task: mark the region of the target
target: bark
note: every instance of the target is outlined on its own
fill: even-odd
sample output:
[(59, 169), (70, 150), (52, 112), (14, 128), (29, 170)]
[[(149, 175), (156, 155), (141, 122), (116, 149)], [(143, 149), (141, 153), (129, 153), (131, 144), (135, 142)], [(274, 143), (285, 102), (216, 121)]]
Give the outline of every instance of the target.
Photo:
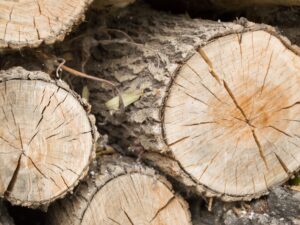
[(270, 195), (265, 198), (258, 199), (248, 203), (243, 202), (231, 203), (226, 203), (218, 201), (214, 201), (210, 212), (205, 209), (204, 203), (195, 198), (190, 201), (190, 206), (192, 210), (193, 222), (194, 225), (211, 225), (215, 224), (230, 225), (263, 225), (267, 224), (280, 225), (295, 225), (299, 224), (300, 207), (299, 205), (300, 197), (299, 192), (290, 190), (286, 187), (278, 187), (270, 190)]
[[(110, 134), (114, 141), (129, 149), (128, 153), (134, 153), (178, 180), (190, 189), (208, 196), (216, 196), (226, 200), (248, 200), (266, 194), (269, 188), (284, 183), (299, 167), (299, 153), (296, 146), (291, 143), (297, 144), (297, 125), (292, 122), (286, 127), (285, 119), (294, 120), (297, 110), (296, 78), (293, 71), (299, 71), (299, 49), (277, 33), (274, 29), (268, 26), (255, 24), (242, 20), (237, 23), (221, 23), (203, 20), (192, 20), (183, 16), (175, 16), (151, 10), (145, 6), (136, 5), (125, 10), (115, 19), (107, 19), (107, 25), (112, 29), (120, 31), (116, 37), (108, 40), (102, 39), (100, 33), (104, 31), (95, 29), (93, 37), (99, 48), (91, 48), (94, 56), (87, 64), (90, 73), (102, 75), (110, 80), (114, 79), (119, 82), (119, 86), (125, 97), (124, 103), (128, 104), (140, 94), (140, 99), (128, 107), (124, 113), (107, 111), (104, 103), (114, 97), (109, 90), (105, 91), (97, 83), (90, 83), (91, 102), (100, 122), (104, 118), (109, 125), (99, 125)], [(278, 89), (282, 82), (284, 70), (290, 79), (291, 84), (296, 84), (289, 90), (289, 85), (283, 84), (281, 93)], [(270, 112), (282, 109), (275, 117)], [(255, 107), (252, 102), (259, 102)], [(281, 65), (283, 59), (286, 65)]]
[(111, 156), (104, 156), (99, 159), (99, 163), (100, 167), (98, 172), (94, 174), (93, 182), (91, 179), (87, 182), (81, 184), (75, 191), (73, 195), (52, 205), (49, 210), (47, 219), (48, 223), (57, 225), (62, 224), (66, 225), (70, 224), (74, 225), (81, 224), (116, 224), (133, 225), (137, 224), (174, 225), (186, 225), (191, 224), (190, 219), (190, 214), (188, 210), (187, 203), (179, 196), (174, 193), (171, 185), (166, 179), (159, 175), (152, 169), (146, 167), (141, 164), (136, 162), (129, 158), (123, 157), (119, 155), (113, 155)]
[(95, 144), (98, 134), (94, 124), (95, 120), (89, 113), (90, 106), (74, 92), (61, 80), (51, 80), (48, 75), (40, 71), (30, 72), (20, 67), (16, 67), (0, 72), (1, 112), (0, 148), (1, 156), (0, 168), (1, 173), (0, 194), (13, 204), (31, 207), (36, 207), (47, 204), (71, 191), (78, 182), (86, 175), (90, 162), (94, 155)]
[(92, 0), (78, 0), (72, 1), (68, 0), (56, 1), (28, 1), (24, 0), (16, 1), (8, 0), (10, 1), (1, 1), (0, 6), (1, 15), (0, 16), (0, 50), (4, 48), (9, 48), (18, 49), (24, 47), (36, 47), (43, 43), (50, 44), (54, 43), (56, 41), (63, 40), (66, 34), (72, 30), (73, 26), (79, 24), (84, 18), (84, 14)]
[(1, 199), (0, 204), (0, 225), (14, 225), (14, 221), (13, 220), (8, 213), (6, 207)]

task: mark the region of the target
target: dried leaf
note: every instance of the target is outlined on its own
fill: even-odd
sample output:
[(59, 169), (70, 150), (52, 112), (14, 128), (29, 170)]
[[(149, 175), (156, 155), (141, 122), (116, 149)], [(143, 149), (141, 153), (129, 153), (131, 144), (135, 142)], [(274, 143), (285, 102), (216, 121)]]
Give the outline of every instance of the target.
[(82, 90), (82, 97), (86, 99), (87, 100), (89, 100), (89, 97), (90, 93), (88, 88), (87, 85), (85, 85)]
[(296, 186), (290, 186), (290, 189), (300, 192), (300, 185)]
[[(123, 100), (124, 106), (125, 108), (131, 104), (137, 101), (142, 96), (142, 92), (140, 91), (136, 91), (138, 92), (133, 92), (125, 93), (121, 94)], [(105, 103), (106, 107), (111, 110), (119, 110), (119, 96), (116, 96)]]

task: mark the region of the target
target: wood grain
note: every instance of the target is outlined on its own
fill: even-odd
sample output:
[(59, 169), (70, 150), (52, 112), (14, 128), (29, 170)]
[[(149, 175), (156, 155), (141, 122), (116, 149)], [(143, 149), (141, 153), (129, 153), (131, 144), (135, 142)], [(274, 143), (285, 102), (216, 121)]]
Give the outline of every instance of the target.
[(99, 91), (100, 85), (92, 81), (88, 84), (94, 109), (99, 120), (105, 118), (107, 122), (104, 126), (100, 125), (109, 132), (110, 137), (120, 143), (126, 153), (133, 154), (167, 174), (183, 185), (185, 190), (210, 197), (218, 197), (225, 201), (250, 200), (268, 193), (270, 188), (283, 183), (299, 169), (298, 132), (298, 119), (297, 111), (299, 107), (298, 82), (300, 48), (290, 42), (272, 27), (239, 19), (236, 23), (217, 22), (172, 15), (154, 10), (137, 3), (120, 12), (120, 19), (116, 21), (108, 19), (108, 26), (126, 32), (135, 43), (129, 42), (120, 44), (120, 38), (116, 37), (103, 46), (111, 51), (99, 51), (97, 57), (89, 61), (89, 68), (106, 79), (119, 81), (120, 92), (133, 91), (143, 93), (141, 97), (127, 108), (122, 114), (107, 109), (103, 103), (114, 97), (108, 89), (105, 95)]
[(265, 31), (256, 31), (240, 34), (234, 34), (219, 38), (198, 50), (196, 54), (187, 61), (180, 70), (171, 88), (164, 113), (164, 127), (166, 140), (172, 152), (187, 173), (191, 175), (196, 181), (217, 192), (232, 196), (250, 195), (267, 191), (271, 187), (288, 179), (291, 174), (299, 169), (300, 163), (300, 136), (299, 115), (299, 93), (300, 81), (298, 76), (300, 72), (300, 57), (291, 51), (276, 37)]
[(187, 207), (187, 203), (179, 196), (174, 193), (171, 185), (165, 178), (155, 173), (154, 170), (137, 163), (128, 158), (114, 155), (112, 156), (104, 156), (99, 160), (101, 165), (100, 172), (95, 178), (95, 182), (82, 183), (76, 191), (75, 195), (71, 198), (67, 198), (55, 204), (51, 207), (47, 218), (48, 224), (53, 224), (76, 225), (80, 224), (85, 225), (94, 225), (98, 224), (113, 225), (119, 224), (126, 225), (191, 225), (190, 214)]
[(71, 190), (85, 174), (93, 154), (96, 131), (79, 97), (73, 92), (61, 81), (57, 82), (53, 81), (45, 74), (41, 72), (30, 72), (18, 67), (6, 71), (1, 71), (0, 94), (0, 119), (1, 123), (0, 136), (0, 194), (6, 198), (14, 204), (24, 205), (33, 207), (50, 202)]
[(36, 47), (42, 43), (51, 44), (58, 40), (62, 40), (67, 33), (71, 31), (72, 27), (82, 21), (84, 17), (84, 13), (91, 2), (91, 0), (63, 0), (59, 1), (51, 0), (0, 0), (0, 48), (20, 48), (25, 46), (32, 47)]

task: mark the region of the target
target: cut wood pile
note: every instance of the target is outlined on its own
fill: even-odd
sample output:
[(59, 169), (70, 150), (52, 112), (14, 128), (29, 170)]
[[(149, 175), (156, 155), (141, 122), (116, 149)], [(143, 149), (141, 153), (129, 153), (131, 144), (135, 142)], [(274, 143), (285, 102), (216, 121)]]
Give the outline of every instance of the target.
[[(45, 224), (49, 225), (70, 224), (174, 225), (227, 224), (300, 224), (300, 182), (298, 176), (300, 165), (300, 135), (299, 100), (300, 49), (285, 36), (291, 36), (300, 42), (292, 32), (281, 33), (273, 26), (252, 22), (242, 18), (227, 22), (191, 18), (186, 15), (174, 15), (154, 9), (142, 1), (125, 0), (103, 1), (69, 0), (61, 1), (0, 1), (0, 186), (0, 224)], [(189, 0), (184, 3), (205, 11), (216, 10), (230, 11), (251, 6), (287, 5), (300, 6), (299, 1), (230, 1), (203, 1)], [(42, 214), (43, 221), (29, 215), (30, 210)], [(163, 9), (170, 1), (150, 2)], [(15, 206), (23, 210), (19, 215), (15, 215)], [(174, 1), (177, 8), (181, 1)], [(86, 22), (78, 26), (85, 18)]]

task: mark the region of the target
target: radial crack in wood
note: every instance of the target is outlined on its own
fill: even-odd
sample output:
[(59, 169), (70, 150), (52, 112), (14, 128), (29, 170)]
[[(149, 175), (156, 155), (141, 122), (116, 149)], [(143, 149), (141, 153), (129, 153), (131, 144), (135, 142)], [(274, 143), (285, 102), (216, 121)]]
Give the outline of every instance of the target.
[(52, 206), (49, 211), (48, 224), (62, 225), (87, 225), (98, 224), (113, 225), (117, 224), (128, 225), (191, 225), (191, 219), (187, 204), (181, 197), (175, 194), (169, 182), (163, 176), (156, 174), (153, 170), (135, 162), (131, 159), (124, 157), (115, 155), (111, 156), (104, 156), (100, 161), (101, 169), (94, 182), (82, 183), (76, 191), (74, 196), (67, 198)]
[(48, 75), (42, 72), (29, 72), (20, 67), (16, 67), (6, 71), (0, 71), (0, 104), (2, 108), (0, 115), (1, 126), (0, 133), (0, 193), (12, 203), (32, 207), (48, 203), (63, 196), (74, 187), (87, 172), (89, 164), (94, 154), (94, 145), (98, 135), (94, 125), (94, 120), (85, 109), (89, 107), (77, 94), (70, 90), (64, 82), (51, 80)]
[(293, 45), (272, 27), (244, 21), (243, 25), (235, 23), (225, 23), (194, 19), (183, 16), (175, 16), (153, 10), (141, 4), (131, 6), (120, 12), (118, 21), (107, 19), (107, 26), (127, 33), (140, 45), (124, 44), (120, 45), (118, 37), (110, 39), (109, 51), (96, 49), (98, 55), (87, 64), (90, 69), (110, 80), (119, 80), (121, 91), (143, 92), (142, 96), (127, 108), (121, 115), (105, 108), (104, 103), (112, 97), (111, 90), (107, 90), (105, 95), (99, 91), (99, 84), (89, 82), (90, 98), (100, 121), (104, 118), (108, 122), (102, 127), (109, 132), (110, 137), (115, 138), (130, 154), (134, 153), (148, 163), (174, 178), (183, 185), (185, 190), (208, 196), (216, 196), (228, 201), (239, 200), (250, 200), (268, 193), (269, 188), (283, 183), (299, 169), (300, 163), (300, 133), (298, 113), (300, 109), (299, 82), (300, 62), (299, 47)]
[[(243, 32), (241, 40), (234, 34), (219, 38), (203, 47), (183, 65), (176, 77), (174, 82), (185, 86), (172, 85), (165, 105), (178, 105), (174, 107), (166, 107), (164, 111), (164, 124), (165, 138), (175, 158), (187, 173), (191, 175), (195, 181), (217, 192), (232, 196), (254, 195), (258, 193), (267, 191), (268, 187), (281, 183), (289, 178), (289, 171), (298, 171), (300, 164), (300, 154), (299, 147), (292, 145), (291, 141), (298, 145), (300, 140), (297, 136), (300, 131), (298, 124), (288, 121), (297, 119), (300, 108), (295, 106), (300, 99), (299, 90), (300, 58), (276, 37), (264, 31)], [(215, 123), (208, 123), (204, 126), (196, 126), (190, 127), (184, 125), (196, 123), (200, 121), (215, 121)], [(201, 104), (195, 99), (200, 99), (208, 104)], [(210, 94), (217, 93), (219, 101)], [(186, 99), (186, 93), (195, 97)], [(224, 85), (219, 86), (219, 79)], [(190, 67), (198, 69), (189, 70)], [(211, 70), (215, 75), (211, 76)]]
[(84, 18), (84, 14), (91, 1), (92, 0), (63, 0), (59, 1), (53, 0), (0, 0), (0, 48), (16, 48), (16, 49), (27, 46), (30, 47), (37, 47), (42, 43), (51, 44), (58, 40), (62, 40), (67, 33), (70, 32), (73, 26), (80, 23)]

